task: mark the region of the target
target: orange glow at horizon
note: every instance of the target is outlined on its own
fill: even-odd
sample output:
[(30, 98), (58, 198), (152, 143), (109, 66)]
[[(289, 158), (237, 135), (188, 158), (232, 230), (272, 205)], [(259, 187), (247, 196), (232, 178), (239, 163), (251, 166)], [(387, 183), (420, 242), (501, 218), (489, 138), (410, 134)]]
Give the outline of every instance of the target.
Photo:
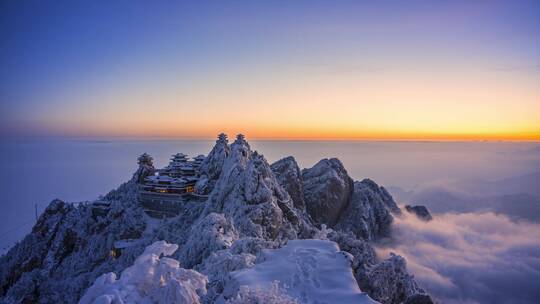
[(75, 129), (70, 132), (57, 132), (67, 136), (110, 137), (158, 138), (201, 139), (213, 139), (218, 134), (223, 132), (232, 138), (237, 134), (242, 133), (252, 140), (358, 140), (419, 141), (526, 141), (540, 141), (540, 129), (533, 132), (522, 130), (511, 132), (484, 132), (464, 131), (452, 133), (448, 132), (401, 131), (397, 130), (357, 130), (349, 129), (309, 128), (286, 129), (288, 128), (270, 127), (266, 128), (257, 126), (253, 127), (245, 126), (235, 127), (227, 126), (223, 128), (215, 125), (211, 125), (204, 128), (196, 128), (157, 126), (136, 130), (130, 127), (115, 129), (112, 133), (110, 128), (96, 129)]
[[(251, 139), (338, 140), (540, 140), (540, 56), (538, 5), (531, 3), (451, 2), (440, 6), (417, 3), (403, 6), (372, 4), (355, 1), (349, 3), (317, 5), (307, 2), (285, 7), (273, 4), (260, 6), (265, 8), (255, 11), (251, 5), (239, 5), (233, 11), (224, 3), (212, 9), (204, 5), (195, 9), (165, 9), (167, 5), (147, 10), (137, 10), (143, 17), (120, 14), (123, 18), (111, 18), (109, 26), (72, 18), (67, 10), (35, 12), (43, 18), (11, 19), (14, 42), (6, 44), (6, 64), (0, 97), (0, 136), (30, 136), (214, 138), (220, 131), (229, 134), (243, 133)], [(46, 20), (58, 25), (49, 30)], [(76, 30), (95, 34), (80, 36)]]
[[(241, 85), (239, 81), (209, 79), (204, 85), (187, 88), (173, 86), (165, 91), (142, 85), (140, 89), (90, 96), (86, 106), (66, 107), (57, 110), (46, 118), (46, 126), (50, 133), (73, 136), (199, 138), (214, 138), (217, 133), (224, 132), (232, 136), (240, 132), (252, 139), (325, 140), (488, 140), (540, 141), (540, 91), (534, 81), (506, 75), (491, 75), (469, 73), (460, 77), (448, 72), (445, 81), (430, 79), (430, 75), (414, 74), (403, 75), (399, 73), (390, 77), (364, 76), (360, 82), (347, 77), (323, 77), (291, 75), (294, 83), (274, 81), (272, 86), (264, 84), (264, 79), (247, 81)], [(514, 105), (515, 98), (520, 100), (519, 106)], [(270, 78), (277, 79), (275, 75), (268, 73)]]

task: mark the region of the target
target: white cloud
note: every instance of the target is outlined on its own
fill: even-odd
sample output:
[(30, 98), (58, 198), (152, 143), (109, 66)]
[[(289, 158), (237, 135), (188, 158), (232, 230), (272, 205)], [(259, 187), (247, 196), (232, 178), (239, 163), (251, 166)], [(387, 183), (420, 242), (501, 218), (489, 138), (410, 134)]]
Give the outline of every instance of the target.
[(540, 297), (540, 231), (540, 224), (525, 222), (516, 222), (503, 215), (498, 215), (491, 213), (476, 213), (454, 214), (449, 213), (437, 216), (431, 222), (424, 222), (411, 215), (406, 215), (402, 218), (396, 218), (394, 229), (394, 239), (382, 244), (377, 250), (379, 255), (385, 257), (391, 252), (395, 252), (406, 257), (409, 269), (421, 284), (436, 298), (445, 303), (535, 303)]

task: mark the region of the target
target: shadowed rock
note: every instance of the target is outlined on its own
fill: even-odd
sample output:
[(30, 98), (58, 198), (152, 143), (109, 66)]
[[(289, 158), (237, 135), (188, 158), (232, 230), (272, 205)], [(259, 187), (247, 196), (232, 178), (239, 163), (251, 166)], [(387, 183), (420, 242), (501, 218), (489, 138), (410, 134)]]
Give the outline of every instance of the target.
[(343, 231), (349, 231), (353, 233), (359, 238), (370, 241), (389, 235), (390, 231), (390, 226), (393, 221), (393, 218), (387, 206), (392, 206), (393, 200), (379, 187), (372, 181), (367, 179), (360, 182), (355, 182), (353, 194), (351, 200), (335, 226), (335, 229)]
[(303, 194), (302, 174), (300, 169), (294, 157), (290, 156), (277, 161), (271, 165), (271, 168), (274, 173), (280, 184), (289, 194), (296, 208), (303, 210), (305, 209), (305, 204)]
[(401, 211), (392, 197), (388, 191), (384, 187), (380, 186), (372, 180), (368, 178), (365, 179), (360, 182), (373, 193), (375, 193), (379, 196), (380, 200), (383, 204), (391, 213), (396, 214), (401, 214)]
[(361, 276), (357, 278), (361, 289), (369, 294), (373, 299), (383, 303), (403, 303), (412, 297), (411, 301), (415, 300), (417, 294), (425, 294), (424, 290), (419, 287), (412, 276), (407, 272), (405, 258), (392, 254), (390, 257), (382, 262), (371, 267), (364, 273), (360, 274)]
[(302, 171), (302, 175), (304, 192), (304, 198), (307, 211), (314, 221), (320, 224), (326, 224), (333, 227), (338, 220), (342, 212), (346, 208), (353, 190), (353, 181), (348, 175), (340, 160), (334, 158), (329, 159), (324, 159), (320, 161), (313, 167)]
[(203, 161), (199, 169), (200, 178), (196, 184), (195, 188), (197, 193), (203, 194), (207, 194), (211, 192), (221, 173), (225, 160), (230, 154), (230, 149), (228, 142), (227, 135), (220, 133), (216, 142), (216, 143), (208, 155)]
[(279, 184), (264, 157), (256, 152), (252, 152), (249, 145), (242, 135), (238, 135), (236, 140), (230, 147), (231, 153), (224, 161), (220, 176), (209, 198), (206, 212), (212, 212), (223, 213), (234, 221), (237, 230), (241, 236), (259, 237), (273, 239), (286, 237), (295, 238), (296, 230), (291, 227), (297, 222), (293, 204), (288, 194)]
[(404, 304), (432, 304), (434, 303), (429, 295), (425, 294), (415, 294), (409, 297), (408, 297)]
[(429, 221), (433, 219), (430, 213), (426, 207), (421, 205), (414, 206), (408, 205), (406, 205), (405, 208), (406, 211), (417, 216), (419, 218), (425, 221)]

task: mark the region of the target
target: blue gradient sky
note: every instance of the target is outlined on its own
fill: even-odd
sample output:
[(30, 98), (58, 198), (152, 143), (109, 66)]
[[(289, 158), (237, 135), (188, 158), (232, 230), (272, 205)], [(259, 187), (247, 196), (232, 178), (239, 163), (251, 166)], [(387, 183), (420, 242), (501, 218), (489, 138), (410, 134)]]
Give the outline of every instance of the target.
[(205, 1), (3, 1), (0, 5), (0, 126), (2, 135), (139, 136), (212, 137), (219, 131), (242, 132), (257, 138), (479, 138), (540, 139), (540, 1), (378, 1), (374, 3), (359, 1)]

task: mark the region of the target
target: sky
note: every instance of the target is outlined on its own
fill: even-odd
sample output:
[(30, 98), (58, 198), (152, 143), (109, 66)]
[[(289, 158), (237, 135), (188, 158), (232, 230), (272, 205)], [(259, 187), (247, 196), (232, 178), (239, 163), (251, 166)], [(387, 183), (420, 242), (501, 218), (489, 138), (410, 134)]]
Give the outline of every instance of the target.
[(61, 136), (214, 138), (221, 131), (232, 134), (241, 132), (254, 139), (345, 139), (540, 140), (540, 1), (530, 1), (192, 1), (22, 1), (0, 2), (0, 136)]

